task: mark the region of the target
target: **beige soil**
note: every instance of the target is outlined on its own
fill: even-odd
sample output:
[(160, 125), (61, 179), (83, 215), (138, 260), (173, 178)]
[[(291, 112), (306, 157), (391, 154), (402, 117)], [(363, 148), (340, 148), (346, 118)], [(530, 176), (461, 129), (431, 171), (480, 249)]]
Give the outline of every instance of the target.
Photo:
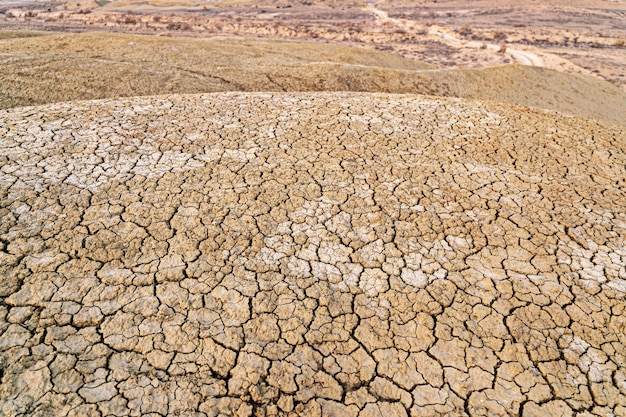
[(428, 70), (429, 66), (391, 54), (332, 44), (235, 39), (192, 40), (130, 35), (94, 34), (31, 37), (26, 39), (7, 39), (0, 42), (0, 107), (11, 107), (71, 100), (174, 93), (192, 93), (230, 91), (347, 91), (412, 93), (489, 100), (556, 110), (575, 115), (611, 121), (617, 123), (626, 123), (626, 93), (607, 82), (588, 76), (564, 74), (549, 70), (524, 66), (503, 66), (486, 69)]
[[(626, 24), (626, 2), (594, 0), (586, 1), (446, 1), (378, 1), (374, 8), (367, 8), (365, 2), (305, 1), (255, 1), (207, 2), (123, 0), (110, 3), (99, 1), (102, 7), (86, 2), (78, 3), (8, 2), (0, 6), (0, 28), (78, 31), (105, 31), (199, 37), (230, 36), (267, 37), (289, 39), (324, 40), (395, 52), (407, 57), (445, 68), (483, 67), (508, 63), (538, 64), (561, 71), (596, 75), (626, 90)], [(539, 57), (539, 61), (527, 59), (529, 55)], [(509, 53), (497, 53), (504, 46)], [(434, 27), (446, 34), (433, 33)]]
[(0, 414), (8, 416), (56, 415), (263, 416), (620, 416), (626, 414), (626, 132), (621, 127), (550, 113), (461, 100), (374, 94), (233, 93), (81, 102), (8, 110), (0, 113), (0, 298)]
[[(0, 416), (49, 416), (430, 417), (626, 417), (626, 97), (625, 1), (379, 1), (374, 9), (332, 0), (226, 1), (205, 6), (198, 2), (149, 1), (48, 3), (5, 0), (0, 7), (0, 55), (0, 151)], [(40, 30), (110, 33), (41, 35)]]

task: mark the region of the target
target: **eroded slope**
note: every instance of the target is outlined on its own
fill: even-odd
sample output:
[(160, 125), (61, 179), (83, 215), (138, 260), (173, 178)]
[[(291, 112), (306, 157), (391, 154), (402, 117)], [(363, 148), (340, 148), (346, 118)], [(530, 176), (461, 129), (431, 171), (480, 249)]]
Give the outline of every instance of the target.
[[(272, 76), (289, 74), (296, 70), (302, 72), (312, 65), (329, 63), (378, 69), (387, 68), (407, 70), (432, 68), (427, 65), (392, 54), (331, 44), (270, 40), (165, 38), (156, 36), (145, 36), (104, 33), (86, 33), (44, 36), (37, 39), (0, 39), (0, 107), (11, 107), (80, 99), (111, 98), (153, 94), (234, 91), (279, 91), (283, 88), (272, 80)], [(296, 82), (292, 88), (309, 89), (318, 82), (314, 74), (295, 74), (290, 77)], [(347, 89), (346, 82), (335, 81), (336, 88)], [(338, 73), (323, 78), (337, 79)], [(304, 77), (298, 85), (298, 77)]]
[(0, 413), (4, 415), (232, 415), (435, 416), (446, 415), (601, 416), (626, 414), (626, 255), (625, 134), (623, 128), (555, 114), (515, 109), (500, 105), (413, 96), (328, 94), (219, 94), (73, 103), (0, 112), (0, 359)]
[(566, 74), (546, 69), (521, 66), (504, 66), (485, 69), (426, 70), (427, 65), (391, 54), (324, 43), (229, 39), (166, 39), (160, 37), (89, 33), (0, 40), (0, 107), (4, 108), (80, 99), (109, 98), (154, 94), (235, 91), (344, 91), (410, 93), (488, 100), (560, 111), (579, 116), (626, 124), (626, 93), (608, 82), (589, 76)]

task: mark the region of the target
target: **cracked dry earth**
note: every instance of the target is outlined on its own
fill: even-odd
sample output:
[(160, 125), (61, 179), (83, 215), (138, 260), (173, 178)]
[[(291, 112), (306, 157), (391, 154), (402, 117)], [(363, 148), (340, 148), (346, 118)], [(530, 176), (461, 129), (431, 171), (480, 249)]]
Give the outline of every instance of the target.
[(274, 416), (626, 416), (626, 137), (624, 127), (525, 108), (452, 99), (368, 94), (270, 94), (230, 93), (79, 102), (8, 110), (0, 112), (0, 356), (1, 363), (0, 414), (7, 416)]

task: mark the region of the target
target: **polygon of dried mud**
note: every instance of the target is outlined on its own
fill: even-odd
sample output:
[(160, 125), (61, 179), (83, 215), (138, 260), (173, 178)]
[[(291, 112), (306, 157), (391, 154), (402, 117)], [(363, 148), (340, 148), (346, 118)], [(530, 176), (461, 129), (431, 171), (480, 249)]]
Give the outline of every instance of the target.
[(551, 113), (469, 101), (411, 96), (342, 94), (241, 94), (229, 93), (78, 102), (0, 112), (0, 355), (2, 371), (0, 414), (8, 416), (43, 415), (186, 416), (247, 415), (357, 416), (621, 416), (626, 415), (626, 171), (624, 128)]
[(560, 111), (579, 116), (626, 124), (626, 93), (608, 82), (589, 76), (566, 74), (546, 69), (521, 66), (505, 66), (483, 69), (426, 70), (430, 66), (392, 54), (326, 43), (228, 39), (173, 39), (151, 36), (87, 33), (0, 40), (0, 108), (43, 104), (62, 101), (160, 94), (235, 91), (344, 91), (410, 93), (488, 100)]

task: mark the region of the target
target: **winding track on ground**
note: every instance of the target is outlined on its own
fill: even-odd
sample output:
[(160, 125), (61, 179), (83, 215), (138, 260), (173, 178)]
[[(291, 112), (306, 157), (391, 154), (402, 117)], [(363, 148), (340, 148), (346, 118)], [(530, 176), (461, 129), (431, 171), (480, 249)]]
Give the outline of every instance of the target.
[[(440, 26), (430, 26), (428, 33), (437, 37), (444, 41), (449, 45), (458, 48), (470, 47), (471, 44), (457, 36), (454, 32)], [(523, 65), (532, 66), (537, 66), (544, 67), (544, 62), (540, 57), (531, 52), (523, 50), (507, 48), (505, 52), (517, 62)], [(401, 20), (389, 17), (388, 13), (382, 10), (373, 7), (369, 7), (364, 9), (374, 14), (379, 21), (384, 22), (390, 22), (400, 28), (410, 32), (411, 28), (409, 27)], [(491, 44), (484, 44), (489, 50), (498, 51), (501, 49), (501, 45)], [(475, 46), (478, 47), (482, 46), (482, 44)]]

